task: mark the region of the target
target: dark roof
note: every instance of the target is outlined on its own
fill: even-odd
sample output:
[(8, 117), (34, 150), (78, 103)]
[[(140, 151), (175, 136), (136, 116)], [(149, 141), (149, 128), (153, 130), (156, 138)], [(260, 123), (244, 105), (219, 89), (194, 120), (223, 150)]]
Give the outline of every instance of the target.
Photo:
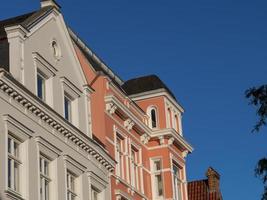
[(220, 192), (221, 191), (209, 191), (208, 182), (208, 181), (206, 178), (205, 180), (201, 180), (189, 182), (188, 185), (188, 200), (222, 200), (222, 198)]
[(10, 18), (2, 21), (0, 21), (0, 39), (6, 37), (5, 27), (17, 25), (20, 25), (26, 29), (30, 28), (34, 23), (36, 20), (50, 12), (53, 8), (53, 6), (49, 6), (42, 8), (39, 10), (22, 15), (15, 17)]
[(125, 82), (122, 86), (122, 87), (124, 90), (128, 95), (132, 95), (141, 93), (155, 90), (160, 89), (165, 89), (176, 101), (176, 98), (172, 92), (170, 90), (163, 82), (158, 76), (154, 75), (149, 75), (147, 76), (140, 77), (132, 79), (131, 79)]

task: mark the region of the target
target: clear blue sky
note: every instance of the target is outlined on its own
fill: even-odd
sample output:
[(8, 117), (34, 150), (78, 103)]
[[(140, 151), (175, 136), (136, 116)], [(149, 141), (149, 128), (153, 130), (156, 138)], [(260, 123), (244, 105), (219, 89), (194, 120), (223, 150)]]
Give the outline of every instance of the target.
[[(221, 173), (221, 188), (225, 200), (259, 200), (263, 188), (261, 183), (254, 175), (254, 168), (258, 159), (266, 155), (267, 137), (266, 128), (261, 130), (261, 134), (252, 134), (251, 130), (257, 119), (255, 112), (244, 97), (244, 91), (251, 86), (267, 83), (267, 0), (222, 0), (153, 0), (110, 0), (106, 1), (100, 0), (59, 0), (67, 23), (105, 60), (124, 80), (134, 77), (153, 73), (159, 75), (175, 93), (180, 102), (186, 110), (184, 117), (184, 135), (196, 150), (188, 158), (188, 180), (205, 178), (204, 174), (208, 166), (212, 166)], [(1, 2), (0, 20), (39, 8), (39, 0), (10, 0)]]

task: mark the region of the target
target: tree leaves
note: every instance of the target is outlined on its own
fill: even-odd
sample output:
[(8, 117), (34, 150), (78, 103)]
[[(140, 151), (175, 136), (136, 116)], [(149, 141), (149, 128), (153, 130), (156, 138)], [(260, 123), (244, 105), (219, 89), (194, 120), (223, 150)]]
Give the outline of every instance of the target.
[(250, 101), (250, 105), (251, 104), (257, 107), (257, 111), (256, 112), (259, 117), (259, 121), (256, 124), (253, 130), (258, 132), (259, 131), (261, 127), (266, 125), (267, 111), (267, 85), (263, 85), (257, 88), (254, 87), (247, 90), (246, 93), (246, 99), (247, 97)]
[[(256, 106), (257, 110), (256, 109), (256, 113), (259, 117), (259, 120), (254, 127), (253, 132), (259, 132), (259, 131), (261, 127), (266, 125), (267, 113), (267, 85), (263, 85), (256, 88), (256, 87), (251, 88), (246, 91), (246, 98), (250, 99), (250, 104)], [(264, 159), (259, 160), (257, 165), (255, 171), (256, 176), (262, 179), (264, 185), (264, 192), (262, 196), (262, 200), (267, 200), (267, 158), (262, 158)]]

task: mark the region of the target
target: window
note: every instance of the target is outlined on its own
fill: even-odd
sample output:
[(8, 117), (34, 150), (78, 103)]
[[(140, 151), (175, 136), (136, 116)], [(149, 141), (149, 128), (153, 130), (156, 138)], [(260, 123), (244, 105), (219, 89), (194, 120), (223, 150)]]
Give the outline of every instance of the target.
[(43, 200), (49, 200), (49, 184), (51, 180), (49, 177), (49, 160), (42, 156), (41, 155), (39, 160), (40, 180), (40, 199)]
[(180, 173), (180, 169), (174, 162), (173, 167), (173, 181), (174, 187), (173, 185), (174, 191), (174, 199), (177, 200), (181, 200), (181, 186)]
[(116, 143), (116, 158), (115, 158), (117, 163), (116, 168), (116, 172), (117, 176), (119, 176), (123, 178), (123, 168), (124, 170), (123, 163), (123, 144), (124, 140), (119, 136), (117, 134)]
[(37, 73), (37, 95), (41, 100), (45, 101), (45, 80), (44, 76), (43, 76), (39, 73)]
[(72, 104), (70, 97), (69, 99), (68, 95), (65, 94), (64, 97), (64, 115), (65, 119), (71, 122), (72, 119), (71, 114), (72, 116), (71, 102)]
[(19, 142), (14, 138), (10, 136), (8, 138), (8, 188), (9, 188), (17, 192), (19, 192), (19, 174), (19, 168), (21, 164), (21, 162), (19, 158)]
[(157, 128), (158, 124), (157, 119), (157, 109), (154, 107), (150, 107), (148, 110), (148, 114), (150, 118), (149, 124), (150, 128)]
[(91, 200), (99, 200), (99, 191), (94, 187), (92, 187), (91, 190)]
[(163, 188), (162, 171), (161, 160), (159, 159), (153, 161), (153, 166), (152, 166), (154, 181), (153, 180), (154, 186), (154, 196), (157, 197), (162, 197), (163, 195)]
[(139, 180), (138, 165), (138, 153), (137, 148), (136, 150), (133, 146), (131, 149), (131, 175), (132, 179), (131, 180), (132, 186), (137, 188), (138, 190), (139, 186)]
[(177, 115), (175, 115), (175, 126), (176, 124), (175, 128), (178, 133), (179, 131), (179, 120)]
[(77, 196), (75, 192), (75, 177), (71, 172), (67, 171), (67, 200), (75, 200), (76, 195)]

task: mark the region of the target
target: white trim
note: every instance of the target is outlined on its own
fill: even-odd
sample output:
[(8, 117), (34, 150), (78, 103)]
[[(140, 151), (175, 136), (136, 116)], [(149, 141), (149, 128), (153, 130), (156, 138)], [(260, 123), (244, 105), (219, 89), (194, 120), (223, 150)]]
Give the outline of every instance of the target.
[(6, 125), (6, 130), (9, 134), (13, 135), (22, 142), (23, 142), (32, 137), (34, 133), (35, 132), (31, 130), (24, 125), (17, 121), (16, 119), (9, 115), (5, 115), (4, 114), (3, 119)]
[(54, 68), (52, 64), (51, 64), (45, 59), (37, 52), (33, 52), (32, 55), (34, 60), (34, 64), (36, 68), (40, 70), (47, 80), (48, 79), (52, 77), (55, 76), (58, 70), (55, 68)]

